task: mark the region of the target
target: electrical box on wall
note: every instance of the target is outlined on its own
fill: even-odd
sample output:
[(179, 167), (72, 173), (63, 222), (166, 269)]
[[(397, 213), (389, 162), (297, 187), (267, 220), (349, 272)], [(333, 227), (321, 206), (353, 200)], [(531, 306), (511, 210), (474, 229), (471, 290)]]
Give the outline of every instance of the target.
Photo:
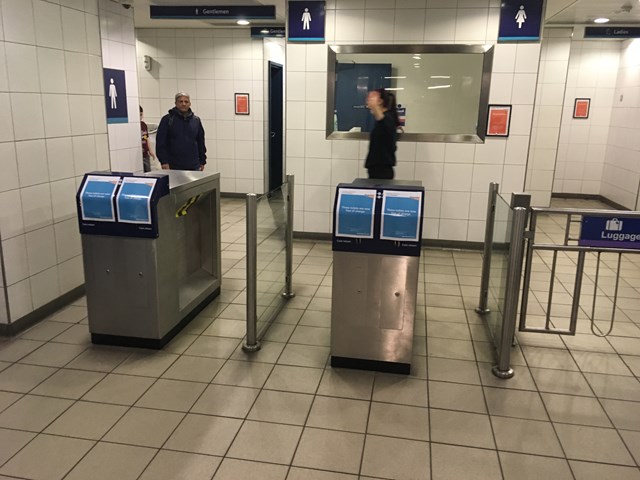
[(145, 55), (143, 59), (145, 71), (151, 71), (152, 69), (152, 61), (153, 61), (151, 57), (147, 55)]

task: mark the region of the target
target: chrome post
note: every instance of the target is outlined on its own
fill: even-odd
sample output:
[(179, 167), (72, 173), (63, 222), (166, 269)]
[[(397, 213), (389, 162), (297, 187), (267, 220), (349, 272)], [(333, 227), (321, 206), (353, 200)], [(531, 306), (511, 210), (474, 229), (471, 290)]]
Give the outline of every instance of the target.
[(515, 374), (510, 366), (510, 356), (515, 329), (518, 302), (519, 298), (522, 269), (524, 238), (527, 215), (527, 209), (522, 207), (514, 207), (513, 212), (513, 220), (510, 244), (509, 260), (502, 329), (500, 341), (498, 348), (498, 364), (492, 368), (493, 374), (502, 379), (510, 378)]
[(260, 350), (261, 346), (257, 339), (257, 198), (256, 194), (251, 193), (246, 195), (246, 279), (247, 283), (246, 292), (246, 304), (247, 332), (245, 342), (242, 349), (247, 352), (254, 352)]
[(283, 294), (284, 298), (293, 298), (295, 294), (292, 287), (293, 248), (293, 232), (294, 210), (294, 195), (295, 179), (294, 175), (287, 175), (286, 179), (287, 184), (286, 195), (286, 273), (285, 279), (286, 285)]
[(532, 273), (531, 269), (535, 243), (535, 233), (537, 225), (537, 213), (534, 209), (531, 213), (531, 217), (529, 223), (529, 241), (527, 247), (525, 271), (522, 291), (523, 290), (520, 312), (519, 330), (522, 331), (526, 329), (526, 317), (528, 305), (528, 298)]
[(571, 335), (575, 335), (577, 322), (578, 312), (580, 308), (580, 297), (584, 268), (586, 253), (585, 249), (578, 252), (578, 256), (576, 272), (576, 278), (574, 287), (572, 307), (570, 321), (569, 331)]
[(494, 229), (496, 200), (499, 188), (499, 183), (491, 182), (489, 190), (485, 230), (484, 251), (483, 258), (481, 284), (480, 291), (479, 306), (474, 310), (479, 314), (485, 314), (490, 313), (488, 307), (488, 295), (490, 275), (491, 260)]

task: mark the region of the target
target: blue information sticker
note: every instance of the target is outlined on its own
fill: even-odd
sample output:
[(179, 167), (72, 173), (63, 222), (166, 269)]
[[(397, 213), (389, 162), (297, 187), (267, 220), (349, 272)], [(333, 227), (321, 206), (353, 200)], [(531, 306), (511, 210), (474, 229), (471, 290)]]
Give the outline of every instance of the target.
[(598, 216), (584, 216), (582, 219), (580, 237), (578, 244), (582, 246), (587, 246), (611, 248), (640, 249), (640, 219), (634, 218), (622, 218)]
[(393, 191), (385, 191), (383, 196), (382, 217), (381, 233), (380, 238), (384, 240), (407, 241), (418, 241), (421, 211), (421, 203), (422, 199), (420, 194), (415, 192)]
[(118, 194), (117, 199), (118, 221), (125, 223), (151, 224), (151, 217), (150, 200), (156, 180), (151, 178), (140, 178), (132, 177), (123, 179), (122, 186)]
[(336, 236), (360, 238), (373, 238), (373, 230), (376, 192), (375, 190), (355, 189), (339, 189), (336, 220)]
[(325, 1), (310, 1), (299, 0), (288, 2), (288, 41), (324, 42), (325, 38)]
[(82, 219), (90, 221), (103, 221), (114, 222), (115, 218), (113, 204), (114, 193), (117, 187), (120, 177), (110, 176), (99, 176), (89, 175), (80, 194)]

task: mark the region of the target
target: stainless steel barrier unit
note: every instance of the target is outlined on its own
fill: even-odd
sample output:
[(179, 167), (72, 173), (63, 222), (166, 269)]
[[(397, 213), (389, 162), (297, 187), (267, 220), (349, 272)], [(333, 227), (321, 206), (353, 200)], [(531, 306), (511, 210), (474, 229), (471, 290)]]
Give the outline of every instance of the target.
[(333, 276), (331, 322), (331, 366), (356, 368), (408, 374), (411, 367), (414, 323), (416, 309), (424, 201), (424, 189), (419, 182), (356, 179), (352, 184), (338, 184), (334, 209), (333, 238)]
[(221, 283), (219, 173), (179, 171), (164, 171), (137, 175), (106, 172), (97, 172), (85, 175), (77, 196), (86, 285), (89, 329), (94, 343), (161, 348), (219, 293)]
[(497, 377), (505, 379), (513, 376), (514, 372), (510, 365), (510, 355), (514, 336), (522, 270), (522, 263), (527, 211), (530, 201), (530, 196), (526, 194), (512, 194), (509, 202), (499, 192), (499, 184), (491, 183), (489, 191), (479, 306), (476, 310), (484, 319), (491, 338), (496, 349), (497, 363), (492, 370)]
[[(546, 333), (566, 335), (575, 335), (580, 312), (591, 322), (591, 332), (598, 336), (607, 336), (613, 329), (618, 299), (622, 254), (640, 254), (640, 212), (605, 210), (540, 208), (534, 207), (531, 212), (519, 330), (523, 332)], [(613, 298), (606, 318), (596, 318), (598, 297), (602, 299), (600, 282), (602, 254), (616, 255), (615, 281), (613, 287)], [(552, 219), (563, 237), (562, 242), (540, 242), (536, 240), (537, 228), (542, 216), (545, 220)], [(542, 298), (546, 306), (541, 308), (543, 315), (528, 319), (530, 294), (534, 275), (538, 284), (548, 285), (546, 296), (537, 288), (536, 295)], [(581, 306), (584, 277), (587, 271), (592, 274), (592, 287), (590, 305)], [(569, 310), (554, 316), (553, 306), (554, 299), (571, 306)], [(549, 276), (540, 267), (534, 272), (536, 256), (547, 263), (550, 259)], [(609, 324), (603, 332), (597, 324), (596, 320), (605, 320)], [(563, 281), (559, 281), (558, 265), (562, 257)], [(574, 270), (573, 278), (565, 278), (570, 268)], [(595, 267), (590, 267), (586, 261), (595, 258)], [(537, 320), (540, 325), (532, 326), (526, 320)], [(573, 280), (573, 286), (568, 290), (563, 286)]]
[(254, 194), (247, 195), (246, 211), (247, 225), (246, 259), (247, 285), (247, 334), (242, 349), (248, 352), (258, 351), (261, 347), (260, 341), (273, 321), (289, 299), (294, 297), (292, 285), (294, 176), (287, 175), (285, 183), (275, 190), (259, 197)]

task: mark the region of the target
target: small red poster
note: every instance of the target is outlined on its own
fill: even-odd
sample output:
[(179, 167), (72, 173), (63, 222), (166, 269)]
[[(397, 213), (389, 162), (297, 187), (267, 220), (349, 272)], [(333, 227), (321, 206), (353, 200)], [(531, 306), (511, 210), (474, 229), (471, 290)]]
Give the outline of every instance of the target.
[(576, 98), (574, 105), (574, 111), (573, 118), (580, 119), (586, 119), (589, 117), (590, 103), (590, 98)]
[(249, 93), (235, 93), (235, 115), (249, 115)]
[(487, 127), (487, 136), (502, 136), (507, 137), (509, 134), (510, 121), (511, 109), (511, 105), (490, 105), (489, 107)]

